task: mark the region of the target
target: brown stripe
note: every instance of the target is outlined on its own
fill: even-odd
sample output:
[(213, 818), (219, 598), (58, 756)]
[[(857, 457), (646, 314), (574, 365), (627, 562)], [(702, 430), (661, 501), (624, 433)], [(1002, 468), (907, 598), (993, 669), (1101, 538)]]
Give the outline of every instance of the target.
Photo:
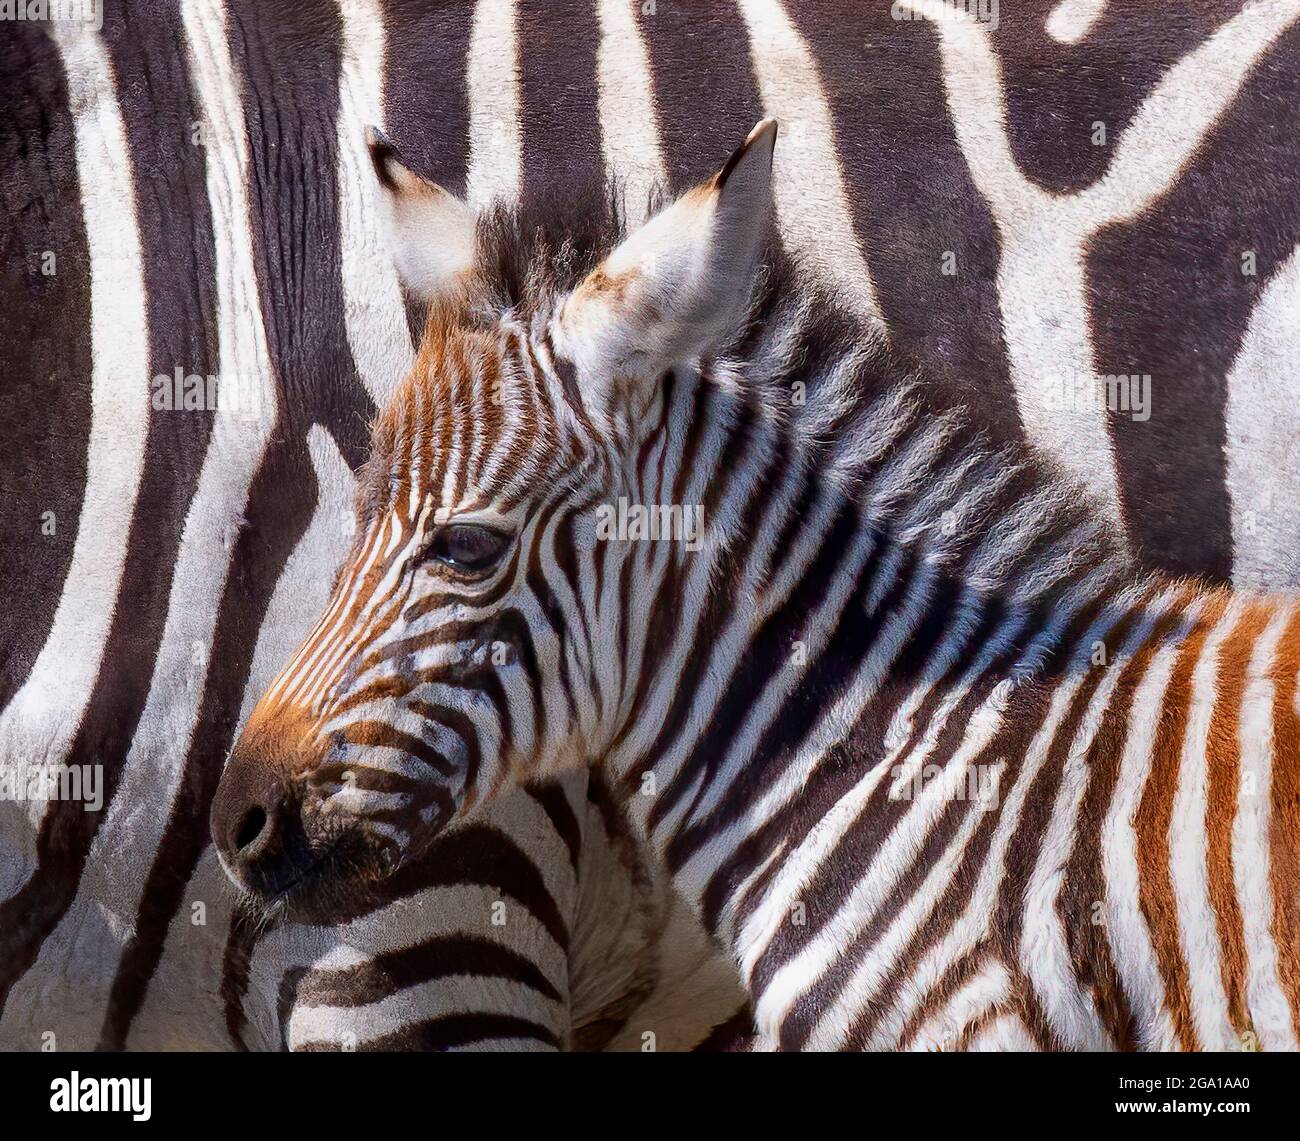
[(990, 1006), (984, 1010), (971, 1021), (964, 1026), (953, 1049), (958, 1052), (967, 1052), (978, 1035), (1002, 1017), (1009, 1015), (1011, 1012), (999, 1006)]
[(1244, 927), (1236, 892), (1233, 866), (1232, 837), (1240, 778), (1240, 719), (1245, 683), (1254, 647), (1272, 615), (1269, 607), (1256, 603), (1242, 615), (1231, 635), (1222, 643), (1216, 673), (1217, 686), (1206, 745), (1208, 780), (1206, 811), (1208, 887), (1220, 942), (1221, 971), (1230, 1022), (1239, 1039), (1251, 1028), (1246, 993), (1246, 959)]
[(1033, 1038), (1037, 1049), (1047, 1052), (1061, 1052), (1066, 1047), (1056, 1035), (1027, 977), (1018, 972), (1013, 975), (1012, 989), (1014, 996), (1012, 1008), (1029, 1034)]
[[(344, 740), (351, 744), (362, 746), (391, 748), (417, 759), (445, 777), (454, 775), (456, 768), (438, 749), (423, 740), (401, 731), (384, 722), (367, 720), (351, 723), (345, 727), (342, 734)], [(404, 783), (408, 778), (402, 777)]]
[[(1106, 891), (1101, 835), (1118, 782), (1121, 762), (1134, 696), (1148, 670), (1153, 656), (1182, 618), (1176, 607), (1155, 622), (1141, 645), (1134, 650), (1108, 700), (1100, 726), (1089, 747), (1087, 761), (1091, 774), (1080, 813), (1080, 832), (1065, 873), (1063, 890), (1057, 904), (1077, 974), (1084, 981), (1081, 964), (1089, 964), (1095, 1006), (1110, 1036), (1120, 1049), (1133, 1050), (1138, 1046), (1131, 1004), (1123, 988), (1104, 926), (1092, 923), (1093, 905), (1104, 900)], [(1140, 605), (1151, 606), (1150, 598)]]
[(1291, 1009), (1293, 1031), (1300, 1037), (1300, 722), (1295, 707), (1297, 675), (1300, 671), (1300, 609), (1296, 611), (1280, 641), (1270, 676), (1274, 685), (1274, 745), (1271, 781), (1271, 810), (1269, 844), (1269, 860), (1274, 912), (1270, 929), (1278, 954), (1278, 975)]
[[(1009, 791), (1018, 785), (1029, 746), (1038, 727), (1045, 722), (1055, 686), (1061, 683), (1060, 674), (1049, 683), (1024, 687), (1008, 708), (1003, 726), (969, 763), (970, 772), (1005, 760), (998, 787), (1001, 793), (991, 806), (953, 800), (927, 836), (924, 848), (893, 889), (898, 901), (877, 909), (866, 934), (882, 934), (903, 904), (915, 896), (939, 858), (952, 859), (947, 849), (958, 829), (973, 813), (981, 817), (947, 876), (944, 890), (894, 961), (887, 979), (875, 989), (878, 999), (857, 1012), (848, 1037), (864, 1049), (895, 1002), (891, 996), (901, 995), (913, 984), (912, 968), (947, 937), (969, 908), (971, 894), (987, 861), (994, 836), (1010, 799)], [(1002, 905), (1011, 862), (1010, 852), (1003, 858), (997, 907), (986, 921), (1001, 954), (1008, 959), (1012, 958), (1020, 919), (1009, 919), (1023, 903)], [(967, 721), (959, 738), (952, 739), (952, 752), (942, 761), (945, 770), (971, 730)], [(984, 698), (999, 677), (991, 672), (982, 679)], [(861, 939), (853, 944), (850, 953), (861, 962)], [(929, 994), (924, 1004), (934, 1010)], [(937, 760), (941, 754), (937, 747), (932, 756)]]
[[(1171, 874), (1169, 834), (1192, 693), (1192, 676), (1210, 630), (1222, 617), (1227, 595), (1211, 595), (1176, 652), (1177, 656), (1160, 707), (1160, 717), (1153, 746), (1151, 770), (1136, 815), (1139, 902), (1150, 931), (1154, 951), (1165, 992), (1165, 1002), (1183, 1050), (1200, 1049), (1192, 1017), (1187, 964), (1183, 959), (1179, 939), (1178, 906)], [(1189, 599), (1182, 599), (1178, 608), (1183, 609)]]
[(918, 1032), (938, 1012), (942, 1012), (958, 991), (985, 966), (988, 960), (986, 945), (978, 945), (963, 953), (948, 966), (936, 985), (931, 988), (924, 1003), (916, 1009), (905, 1023), (893, 1047), (899, 1050), (909, 1050)]

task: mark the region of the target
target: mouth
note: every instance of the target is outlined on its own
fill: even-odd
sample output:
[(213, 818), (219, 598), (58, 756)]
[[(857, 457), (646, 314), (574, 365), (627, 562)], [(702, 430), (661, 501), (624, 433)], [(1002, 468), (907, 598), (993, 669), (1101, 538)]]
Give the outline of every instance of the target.
[(332, 924), (346, 922), (370, 911), (383, 902), (380, 889), (396, 867), (396, 853), (388, 846), (378, 846), (354, 830), (348, 830), (331, 839), (326, 846), (314, 850), (304, 842), (295, 846), (294, 857), (273, 875), (238, 875), (234, 877), (241, 894), (237, 907), (241, 920), (262, 929), (283, 923)]

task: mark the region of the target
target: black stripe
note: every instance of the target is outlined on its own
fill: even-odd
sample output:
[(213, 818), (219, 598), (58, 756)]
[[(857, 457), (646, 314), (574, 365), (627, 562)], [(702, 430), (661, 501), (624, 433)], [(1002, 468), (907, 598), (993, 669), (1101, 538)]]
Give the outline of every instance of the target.
[[(915, 628), (907, 635), (887, 673), (889, 680), (861, 710), (851, 739), (869, 751), (852, 765), (844, 762), (855, 755), (847, 740), (835, 743), (823, 753), (809, 779), (804, 793), (738, 846), (735, 853), (715, 871), (702, 898), (706, 925), (716, 926), (722, 908), (777, 842), (793, 850), (863, 774), (884, 759), (885, 731), (900, 701), (918, 681), (928, 660), (948, 634), (958, 588), (949, 581), (935, 585)], [(880, 606), (868, 614), (863, 603), (877, 584), (873, 566), (867, 564), (828, 645), (808, 673), (808, 683), (793, 694), (788, 706), (766, 731), (756, 754), (790, 759), (833, 702), (838, 699), (912, 589), (914, 578), (903, 570)], [(736, 914), (740, 921), (778, 869), (775, 865), (739, 899)], [(739, 801), (710, 823), (715, 830), (744, 810)], [(762, 782), (748, 776), (744, 802), (748, 803), (762, 790)]]
[[(358, 1048), (363, 1051), (427, 1051), (436, 1052), (468, 1047), (474, 1043), (516, 1039), (531, 1039), (556, 1049), (560, 1048), (561, 1042), (553, 1031), (533, 1021), (509, 1015), (479, 1013), (452, 1015), (416, 1023), (379, 1038), (368, 1040)], [(308, 1043), (298, 1048), (304, 1052), (341, 1049), (336, 1044)]]
[(469, 157), (470, 108), (467, 81), (467, 60), (475, 6), (474, 0), (443, 0), (434, 7), (425, 0), (384, 0), (383, 9), (387, 39), (384, 66), (384, 104), (385, 132), (400, 150), (403, 164), (456, 195), (464, 197)]
[[(1170, 5), (1154, 21), (1144, 0), (1110, 0), (1084, 38), (1077, 45), (1058, 42), (1046, 33), (1046, 20), (1057, 0), (1000, 5), (997, 28), (991, 31), (1002, 70), (1006, 101), (1007, 132), (1015, 161), (1029, 179), (1055, 192), (1077, 192), (1102, 177), (1113, 155), (1113, 145), (1167, 70), (1240, 10), (1240, 2)], [(1107, 145), (1093, 145), (1093, 128), (1098, 121), (1106, 125)]]
[(717, 1024), (705, 1039), (692, 1048), (696, 1052), (743, 1052), (753, 1048), (756, 1035), (753, 1023), (752, 1009), (746, 1004), (729, 1018)]
[[(993, 217), (973, 182), (955, 136), (941, 76), (936, 30), (927, 24), (894, 21), (889, 5), (863, 5), (855, 0), (822, 0), (791, 5), (791, 14), (815, 57), (836, 130), (836, 146), (858, 239), (864, 249), (892, 346), (922, 365), (929, 375), (951, 381), (975, 407), (1000, 439), (1021, 439), (1022, 432), (1003, 339), (997, 284), (1001, 247)], [(955, 256), (955, 273), (945, 274), (945, 256)]]
[[(1232, 505), (1226, 482), (1226, 430), (1227, 376), (1262, 291), (1300, 242), (1300, 125), (1293, 110), (1300, 105), (1300, 25), (1283, 34), (1247, 79), (1236, 102), (1216, 124), (1170, 190), (1132, 224), (1108, 229), (1092, 241), (1087, 264), (1096, 368), (1101, 375), (1150, 375), (1150, 419), (1136, 422), (1128, 411), (1112, 410), (1109, 416), (1124, 522), (1136, 550), (1145, 562), (1174, 575), (1204, 575), (1227, 581), (1232, 569)], [(1242, 274), (1243, 252), (1254, 251), (1258, 276)], [(1258, 192), (1242, 193), (1242, 170)]]
[(242, 531), (232, 556), (232, 569), (219, 603), (219, 616), (210, 654), (211, 667), (198, 713), (197, 722), (162, 842), (147, 875), (133, 934), (125, 947), (114, 984), (112, 1004), (102, 1035), (107, 1046), (126, 1030), (143, 1003), (146, 985), (161, 957), (167, 933), (179, 908), (185, 903), (185, 891), (208, 840), (207, 818), (225, 757), (231, 747), (255, 644), (255, 635), (264, 620), (267, 603), (289, 557), (302, 535), (316, 501), (315, 482), (288, 458), (285, 446), (274, 444), (268, 450), (249, 497), (248, 530)]
[(118, 1038), (143, 1003), (145, 987), (161, 956), (165, 938), (208, 837), (205, 824), (223, 760), (231, 745), (258, 631), (285, 565), (310, 521), (317, 501), (314, 472), (306, 446), (306, 431), (314, 420), (325, 424), (354, 468), (364, 459), (371, 405), (359, 382), (346, 340), (340, 271), (337, 177), (337, 117), (341, 27), (334, 8), (307, 8), (285, 1), (234, 0), (227, 8), (229, 42), (240, 84), (250, 153), (249, 192), (254, 261), (278, 401), (276, 431), (256, 475), (222, 595), (199, 716), (163, 841), (150, 869), (133, 933), (120, 962), (104, 1042)]
[(289, 1026), (294, 1008), (298, 1001), (299, 990), (304, 978), (309, 972), (308, 967), (296, 966), (284, 972), (277, 990), (276, 1005), (276, 1016), (279, 1029), (279, 1047), (281, 1051), (288, 1051), (290, 1047), (289, 1040)]
[(554, 782), (544, 782), (525, 785), (523, 790), (542, 807), (559, 837), (565, 843), (571, 867), (576, 871), (580, 854), (582, 835), (581, 825), (562, 785)]
[(522, 200), (526, 209), (563, 196), (566, 190), (584, 190), (605, 180), (605, 172), (597, 105), (597, 78), (596, 55), (600, 37), (594, 0), (517, 0), (518, 65), (522, 138)]
[[(912, 806), (909, 800), (890, 798), (891, 780), (887, 778), (878, 784), (852, 824), (822, 862), (801, 898), (816, 902), (808, 908), (805, 926), (796, 928), (788, 924), (778, 932), (755, 966), (752, 986), (761, 993), (782, 964), (813, 938), (837, 912), (894, 827)], [(1023, 655), (1026, 643), (1023, 637), (1013, 637), (951, 711), (926, 761), (945, 768), (968, 734), (971, 716), (987, 700), (1000, 677)], [(825, 1003), (830, 1002), (851, 975), (851, 964), (841, 961), (828, 970), (792, 1007), (781, 1033), (784, 1048), (801, 1048)], [(843, 757), (868, 757), (868, 763), (883, 756), (880, 726), (869, 705), (842, 746)], [(860, 778), (863, 768), (856, 764), (844, 766), (847, 772), (828, 772), (828, 782), (841, 797)], [(954, 667), (953, 675), (959, 676), (969, 660)], [(953, 820), (946, 821), (944, 836), (950, 836)], [(925, 730), (918, 724), (913, 733), (918, 738)], [(892, 608), (890, 603), (882, 601), (882, 612)], [(1031, 631), (1037, 628), (1031, 620), (1025, 627)], [(830, 800), (821, 800), (823, 813)], [(939, 685), (948, 689), (949, 678)], [(1008, 630), (1016, 630), (1014, 618)]]
[[(970, 892), (986, 862), (993, 835), (1019, 776), (1031, 741), (1046, 720), (1052, 696), (1052, 688), (1034, 685), (1019, 689), (1008, 712), (1004, 729), (970, 763), (970, 768), (1006, 761), (999, 783), (1000, 794), (992, 805), (953, 802), (944, 812), (960, 825), (964, 814), (975, 812), (983, 814), (961, 855), (961, 861), (948, 877), (948, 886), (895, 962), (881, 992), (886, 996), (897, 993), (912, 966), (947, 934), (969, 901)], [(1079, 689), (1051, 744), (1051, 754), (1026, 793), (1025, 807), (1003, 861), (1000, 897), (1018, 912), (1014, 917), (1003, 914), (991, 925), (995, 945), (1006, 961), (1015, 963), (1019, 930), (1024, 908), (1024, 888), (1036, 860), (1036, 849), (1053, 807), (1065, 751), (1073, 741), (1077, 724), (1094, 687), (1102, 681), (1102, 671), (1093, 671)], [(851, 956), (856, 966), (871, 944), (914, 895), (943, 848), (927, 845), (926, 858), (916, 860), (899, 883), (889, 907), (880, 909)], [(864, 1049), (886, 1008), (874, 1005), (859, 1012), (848, 1034), (849, 1042)], [(1081, 615), (1052, 655), (1063, 662), (1091, 619)], [(1048, 668), (1058, 685), (1069, 681), (1059, 670)], [(943, 832), (937, 824), (932, 835)], [(952, 837), (943, 835), (944, 845)]]
[(732, 0), (717, 0), (708, 4), (658, 3), (652, 15), (638, 5), (638, 23), (649, 54), (665, 170), (672, 193), (681, 193), (715, 173), (762, 117), (764, 112), (750, 64), (749, 40), (745, 25)]
[[(260, 930), (243, 920), (240, 912), (235, 909), (230, 918), (222, 961), (220, 990), (227, 1033), (234, 1049), (244, 1051), (250, 1049), (244, 1038), (244, 1031), (247, 1024), (243, 1003), (248, 990), (251, 960)], [(287, 1018), (281, 1013), (281, 1035), (283, 1040)]]
[[(0, 426), (0, 529), (6, 548), (0, 571), (0, 708), (6, 705), (21, 686), (47, 638), (70, 562), (79, 521), (85, 480), (91, 404), (90, 277), (69, 96), (60, 54), (38, 25), (10, 20), (0, 43), (0, 153), (0, 274), (0, 312), (4, 313), (0, 345)], [(45, 512), (52, 512), (55, 534), (42, 534)], [(41, 272), (47, 253), (54, 257), (51, 276)], [(2, 964), (14, 962), (7, 954), (0, 954)]]
[[(699, 778), (703, 789), (716, 777), (743, 722), (753, 708), (755, 698), (782, 669), (790, 669), (795, 643), (811, 635), (810, 624), (820, 621), (821, 610), (835, 575), (839, 573), (860, 521), (856, 507), (847, 503), (830, 523), (799, 582), (785, 603), (758, 628), (735, 667), (705, 732), (700, 735), (676, 775), (663, 786), (648, 819), (647, 829), (653, 831)], [(685, 854), (671, 848), (667, 854), (669, 868), (677, 869)]]
[[(149, 399), (153, 377), (196, 374), (203, 377), (219, 374), (216, 323), (215, 248), (205, 180), (205, 152), (193, 133), (200, 116), (190, 88), (183, 31), (178, 8), (131, 2), (115, 6), (106, 15), (104, 35), (116, 75), (133, 77), (119, 86), (119, 96), (134, 175), (149, 315), (150, 369), (138, 385), (142, 399)], [(106, 644), (104, 665), (81, 733), (118, 753), (117, 765), (123, 764), (150, 689), (152, 670), (164, 629), (181, 538), (211, 437), (214, 416), (210, 410), (154, 410), (151, 414), (144, 468), (113, 629)], [(125, 991), (143, 996), (153, 965), (124, 959), (114, 980), (100, 1044), (102, 1048), (122, 1048), (136, 1007), (119, 1005)], [(202, 821), (187, 819), (176, 822), (184, 830), (202, 830)]]
[[(757, 862), (760, 844), (779, 841), (790, 847), (807, 836), (814, 826), (860, 780), (863, 773), (883, 760), (887, 745), (884, 739), (882, 706), (887, 707), (893, 695), (887, 689), (860, 710), (849, 733), (829, 750), (805, 797), (793, 808), (782, 832), (782, 815), (776, 818), (716, 871), (707, 889), (705, 907), (709, 922), (716, 925), (732, 889)], [(869, 564), (850, 603), (842, 641), (831, 647), (838, 654), (864, 655), (876, 641), (885, 623), (905, 604), (916, 585), (917, 559), (913, 553), (893, 573), (892, 582), (881, 578), (889, 564), (885, 552), (873, 552), (873, 561), (880, 568), (877, 574)], [(751, 982), (756, 993), (764, 988), (778, 965), (799, 945), (816, 933), (829, 915), (822, 903), (827, 897), (809, 892), (807, 897), (818, 905), (809, 909), (808, 926), (778, 933), (755, 965)], [(865, 614), (864, 599), (885, 586), (875, 609)], [(838, 864), (849, 867), (857, 852), (848, 848), (838, 856)], [(898, 808), (877, 791), (885, 811)], [(826, 864), (818, 877), (836, 879)], [(758, 899), (757, 885), (743, 899)], [(860, 652), (852, 644), (857, 638), (864, 643)]]
[[(195, 107), (189, 98), (176, 11), (140, 12), (135, 4), (123, 4), (106, 13), (104, 35), (116, 73), (145, 76), (149, 82), (121, 84), (117, 93), (131, 152), (149, 317), (149, 374), (128, 379), (143, 407), (149, 408), (154, 374), (216, 374), (213, 238), (207, 207), (202, 151), (190, 142)], [(111, 802), (149, 692), (154, 664), (166, 619), (171, 576), (190, 502), (207, 447), (213, 417), (206, 411), (151, 411), (144, 466), (113, 620), (105, 644), (100, 675), (66, 761), (71, 764), (102, 764), (105, 810)], [(37, 839), (38, 871), (10, 905), (17, 915), (4, 926), (23, 942), (5, 961), (14, 969), (3, 990), (33, 961), (41, 942), (64, 916), (74, 900), (83, 866), (104, 813), (86, 813), (79, 803), (51, 803)], [(118, 983), (109, 999), (112, 1018)], [(136, 979), (141, 993), (148, 978)], [(158, 101), (158, 92), (173, 93)]]
[(562, 1001), (561, 994), (532, 961), (487, 939), (471, 935), (448, 935), (379, 955), (360, 965), (334, 970), (309, 970), (297, 985), (296, 1001), (307, 1005), (340, 1007), (361, 1006), (377, 1002), (401, 990), (424, 983), (455, 976), (502, 979), (517, 982), (558, 1003)]
[(481, 743), (474, 720), (462, 711), (445, 705), (413, 700), (410, 704), (411, 710), (427, 720), (447, 727), (463, 742), (465, 750), (464, 788), (473, 788), (481, 763)]
[[(637, 783), (643, 774), (651, 769), (656, 760), (671, 751), (686, 728), (689, 714), (712, 661), (713, 639), (709, 637), (695, 637), (686, 660), (681, 668), (675, 693), (654, 741), (646, 751), (644, 760), (633, 769), (623, 784), (626, 794), (637, 792)], [(773, 522), (769, 517), (776, 510), (774, 494), (756, 494), (751, 497), (734, 536), (734, 549), (745, 550), (751, 547), (761, 529)], [(733, 610), (732, 599), (724, 590), (709, 591), (707, 607), (699, 617), (697, 629), (701, 631), (718, 631), (723, 629)], [(791, 457), (789, 448), (783, 447), (778, 450), (761, 483), (768, 488), (780, 488), (786, 478)]]
[[(570, 937), (567, 922), (534, 861), (511, 837), (488, 824), (472, 823), (438, 838), (421, 858), (404, 866), (370, 892), (356, 885), (347, 899), (331, 901), (339, 906), (330, 912), (335, 923), (342, 924), (370, 914), (397, 901), (408, 899), (431, 888), (463, 885), (488, 886), (500, 893), (503, 900), (513, 900), (528, 912), (562, 950), (567, 951)], [(485, 911), (481, 919), (486, 928), (490, 923), (491, 916)]]

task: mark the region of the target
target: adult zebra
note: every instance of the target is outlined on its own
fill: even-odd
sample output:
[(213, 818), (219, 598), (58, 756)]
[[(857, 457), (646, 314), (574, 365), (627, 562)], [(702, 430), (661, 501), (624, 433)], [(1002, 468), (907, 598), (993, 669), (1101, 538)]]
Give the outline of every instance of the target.
[[(3, 808), (5, 1042), (37, 1044), (48, 979), (73, 979), (85, 1009), (63, 1043), (150, 1043), (193, 974), (215, 991), (220, 968), (190, 969), (188, 904), (209, 901), (209, 930), (222, 929), (226, 909), (200, 825), (219, 759), (254, 695), (294, 644), (323, 586), (313, 569), (340, 556), (350, 474), (364, 447), (360, 425), (411, 361), (398, 289), (378, 243), (361, 140), (366, 123), (382, 123), (416, 168), (478, 202), (497, 190), (534, 201), (546, 187), (585, 183), (613, 168), (637, 198), (656, 175), (681, 190), (767, 109), (787, 125), (777, 171), (778, 214), (789, 243), (856, 288), (884, 317), (892, 338), (927, 363), (982, 386), (991, 374), (1006, 431), (1091, 458), (1108, 510), (1158, 563), (1245, 581), (1280, 582), (1293, 575), (1296, 503), (1258, 498), (1293, 481), (1296, 407), (1269, 380), (1295, 356), (1296, 258), (1295, 30), (1287, 3), (1167, 6), (1158, 25), (1125, 4), (1016, 4), (993, 30), (895, 18), (890, 5), (749, 1), (700, 5), (530, 0), (244, 3), (107, 3), (104, 36), (75, 49), (33, 27), (4, 23), (6, 280), (0, 505), (6, 534), (29, 538), (6, 548), (0, 636), (0, 740), (10, 757), (103, 758), (119, 814), (146, 819), (135, 871), (114, 875), (75, 817), (57, 814), (76, 859), (38, 864), (25, 814)], [(125, 414), (114, 378), (173, 372), (273, 378), (281, 418), (256, 428), (201, 482), (210, 419)], [(1143, 370), (1175, 392), (1153, 430), (1087, 402), (1061, 422), (1040, 414), (1061, 329), (1088, 376)], [(1142, 173), (1150, 209), (1107, 227), (1104, 197), (1081, 197), (1077, 221), (1100, 231), (1084, 263), (1034, 260), (1059, 240), (1059, 220), (1024, 204), (1055, 201), (1099, 179), (1125, 139), (1162, 160)], [(1258, 270), (1227, 293), (1214, 273), (1179, 280), (1177, 268), (1250, 252)], [(154, 448), (156, 422), (193, 447)], [(1237, 172), (1250, 168), (1255, 192), (1239, 203)], [(113, 921), (95, 934), (96, 910), (108, 900)], [(44, 253), (57, 253), (57, 273), (40, 273)]]
[[(520, 780), (595, 763), (674, 882), (740, 965), (763, 1041), (784, 1048), (1299, 1048), (1300, 995), (1300, 606), (1142, 573), (1078, 486), (1022, 444), (998, 444), (990, 420), (944, 382), (922, 379), (804, 267), (786, 265), (768, 241), (775, 123), (766, 120), (713, 177), (626, 237), (591, 245), (591, 209), (542, 230), (503, 209), (481, 219), (377, 149), (406, 263), (433, 305), (416, 366), (378, 419), (359, 504), (360, 532), (321, 620), (251, 713), (214, 800), (213, 831), (232, 876), (255, 896), (326, 912), (343, 888), (364, 889), (417, 857), (441, 828)], [(672, 533), (624, 527), (624, 519), (671, 508)]]

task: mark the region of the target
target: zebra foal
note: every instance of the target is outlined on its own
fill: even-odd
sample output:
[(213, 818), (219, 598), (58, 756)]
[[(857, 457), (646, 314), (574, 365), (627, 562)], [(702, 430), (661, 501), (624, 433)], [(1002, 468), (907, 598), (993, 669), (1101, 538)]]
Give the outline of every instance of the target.
[(256, 706), (222, 777), (211, 824), (227, 872), (256, 899), (309, 915), (406, 867), (447, 823), (524, 779), (593, 763), (675, 885), (737, 962), (763, 1043), (778, 1048), (1296, 1048), (1300, 1016), (1300, 725), (1296, 710), (1300, 612), (1292, 603), (1205, 589), (1139, 572), (1074, 486), (1024, 446), (992, 447), (978, 411), (939, 381), (917, 377), (834, 298), (782, 260), (769, 240), (775, 122), (764, 121), (718, 173), (620, 241), (596, 211), (473, 214), (451, 194), (411, 174), (382, 139), (372, 147), (403, 274), (431, 303), (417, 364), (379, 417), (362, 486), (357, 538), (321, 620)]

